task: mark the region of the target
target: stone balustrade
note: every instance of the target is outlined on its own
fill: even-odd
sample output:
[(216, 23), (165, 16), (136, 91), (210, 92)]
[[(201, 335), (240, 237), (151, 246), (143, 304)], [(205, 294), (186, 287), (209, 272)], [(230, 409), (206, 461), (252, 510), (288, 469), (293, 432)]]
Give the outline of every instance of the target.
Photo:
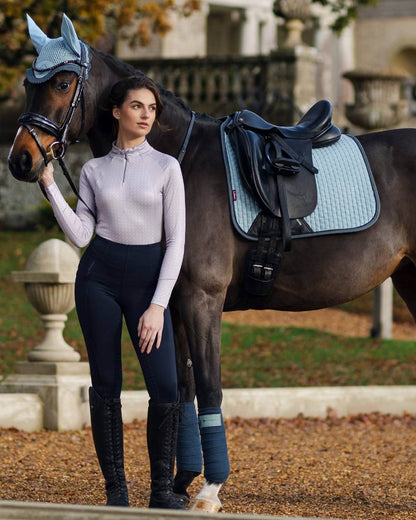
[[(148, 75), (181, 98), (195, 111), (204, 112), (216, 117), (220, 117), (244, 108), (255, 111), (267, 119), (282, 125), (293, 124), (299, 117), (299, 111), (313, 103), (316, 97), (316, 91), (306, 93), (303, 84), (316, 85), (316, 49), (306, 48), (300, 53), (296, 48), (277, 50), (268, 55), (237, 57), (214, 57), (175, 59), (147, 59), (128, 61), (131, 65)], [(305, 69), (305, 75), (309, 74), (308, 79), (302, 75), (306, 61), (312, 64), (312, 69)]]

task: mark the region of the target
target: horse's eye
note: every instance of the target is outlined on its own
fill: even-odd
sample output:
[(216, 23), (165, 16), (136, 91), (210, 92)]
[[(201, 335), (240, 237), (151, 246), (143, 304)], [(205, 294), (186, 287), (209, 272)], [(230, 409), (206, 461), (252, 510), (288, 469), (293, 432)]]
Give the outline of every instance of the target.
[(62, 81), (58, 83), (56, 87), (57, 90), (62, 91), (68, 90), (69, 86), (70, 86), (69, 82), (65, 81)]

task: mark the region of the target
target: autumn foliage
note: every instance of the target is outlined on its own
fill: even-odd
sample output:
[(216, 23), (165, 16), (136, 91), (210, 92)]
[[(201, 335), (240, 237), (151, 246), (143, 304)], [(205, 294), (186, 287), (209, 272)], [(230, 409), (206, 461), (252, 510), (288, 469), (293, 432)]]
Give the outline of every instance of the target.
[(0, 99), (5, 99), (10, 95), (17, 79), (34, 58), (34, 50), (27, 33), (26, 14), (27, 12), (45, 32), (50, 37), (60, 37), (60, 32), (62, 13), (65, 12), (73, 22), (79, 37), (91, 45), (111, 51), (114, 43), (115, 34), (119, 34), (121, 28), (128, 28), (128, 39), (132, 45), (140, 44), (145, 45), (149, 43), (153, 34), (165, 35), (171, 28), (170, 16), (173, 12), (186, 17), (199, 8), (200, 0), (120, 0), (113, 2), (106, 0), (19, 0), (0, 0)]

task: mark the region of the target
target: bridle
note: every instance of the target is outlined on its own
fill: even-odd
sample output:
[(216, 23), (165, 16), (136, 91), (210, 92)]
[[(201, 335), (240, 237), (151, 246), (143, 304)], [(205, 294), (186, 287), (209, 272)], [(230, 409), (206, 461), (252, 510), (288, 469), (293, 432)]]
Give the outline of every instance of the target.
[[(60, 63), (52, 67), (39, 69), (34, 66), (36, 62), (32, 65), (32, 69), (36, 72), (49, 72), (59, 68), (65, 70), (65, 65), (72, 64), (78, 65), (80, 69), (74, 94), (63, 122), (60, 126), (55, 123), (43, 115), (31, 112), (24, 113), (18, 118), (18, 123), (26, 129), (34, 140), (43, 158), (45, 166), (53, 159), (57, 159), (72, 190), (77, 197), (86, 207), (96, 220), (96, 215), (83, 200), (78, 191), (67, 169), (63, 159), (69, 144), (73, 142), (77, 142), (83, 132), (85, 124), (85, 112), (84, 89), (85, 82), (87, 78), (89, 66), (86, 47), (81, 41), (81, 55), (79, 60), (68, 60)], [(81, 101), (81, 125), (77, 138), (70, 142), (68, 140), (68, 131), (76, 109)], [(56, 140), (50, 144), (46, 151), (43, 146), (33, 126), (37, 127), (54, 136)], [(48, 199), (47, 195), (42, 183), (38, 183), (44, 196)]]
[[(81, 69), (77, 79), (77, 83), (72, 100), (63, 122), (60, 126), (44, 116), (36, 113), (30, 112), (25, 113), (20, 116), (18, 123), (26, 129), (34, 140), (40, 151), (46, 166), (49, 161), (53, 159), (62, 159), (66, 152), (67, 147), (69, 143), (67, 137), (69, 128), (77, 106), (81, 102), (82, 111), (80, 132), (75, 140), (76, 142), (84, 130), (85, 118), (84, 86), (88, 72), (88, 64), (87, 53), (85, 45), (81, 42), (81, 56), (79, 60), (69, 60), (49, 68), (43, 69), (38, 69), (33, 64), (32, 69), (38, 72), (49, 72), (58, 68), (62, 69), (65, 65), (72, 64), (79, 65)], [(33, 126), (37, 127), (54, 136), (56, 140), (50, 144), (46, 151), (43, 146)]]

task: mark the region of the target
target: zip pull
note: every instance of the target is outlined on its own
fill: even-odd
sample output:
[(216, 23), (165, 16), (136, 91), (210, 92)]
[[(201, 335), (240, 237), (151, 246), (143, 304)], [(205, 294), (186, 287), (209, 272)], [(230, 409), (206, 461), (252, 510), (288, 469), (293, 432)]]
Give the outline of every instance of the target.
[(124, 184), (125, 180), (127, 165), (128, 161), (128, 157), (126, 151), (124, 154), (124, 158), (125, 162), (124, 169), (123, 173), (122, 184)]

